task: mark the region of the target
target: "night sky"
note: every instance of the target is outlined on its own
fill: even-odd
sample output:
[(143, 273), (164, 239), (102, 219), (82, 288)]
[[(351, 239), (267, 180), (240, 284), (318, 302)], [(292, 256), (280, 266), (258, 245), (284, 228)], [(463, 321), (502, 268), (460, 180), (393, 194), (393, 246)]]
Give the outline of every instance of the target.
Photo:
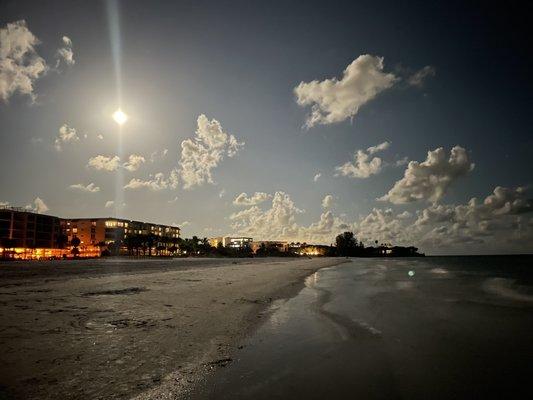
[[(65, 217), (120, 217), (181, 226), (183, 237), (242, 234), (259, 239), (279, 239), (329, 244), (340, 231), (352, 230), (366, 243), (414, 244), (429, 254), (526, 253), (533, 252), (533, 172), (532, 53), (530, 41), (533, 7), (529, 2), (424, 2), (150, 1), (0, 1), (0, 203)], [(119, 107), (129, 118), (119, 126), (111, 116)]]

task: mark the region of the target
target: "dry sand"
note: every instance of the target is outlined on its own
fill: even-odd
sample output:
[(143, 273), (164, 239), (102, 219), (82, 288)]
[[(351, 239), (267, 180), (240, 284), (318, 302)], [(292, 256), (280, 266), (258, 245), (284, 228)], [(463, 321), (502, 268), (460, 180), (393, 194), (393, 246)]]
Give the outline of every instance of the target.
[(180, 260), (151, 260), (135, 261), (123, 260), (0, 264), (0, 398), (49, 399), (99, 399), (132, 398), (147, 399), (182, 398), (197, 380), (207, 372), (231, 362), (230, 355), (241, 339), (261, 321), (273, 300), (294, 296), (303, 286), (303, 279), (318, 269), (340, 263), (340, 259), (318, 259)]

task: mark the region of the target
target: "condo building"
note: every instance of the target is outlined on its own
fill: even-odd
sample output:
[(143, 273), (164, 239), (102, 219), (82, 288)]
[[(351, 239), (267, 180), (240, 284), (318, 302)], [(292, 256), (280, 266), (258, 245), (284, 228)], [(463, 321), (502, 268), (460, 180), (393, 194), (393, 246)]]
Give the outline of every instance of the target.
[(21, 258), (25, 259), (61, 257), (66, 251), (60, 248), (67, 244), (61, 232), (61, 225), (60, 218), (53, 216), (35, 213), (23, 208), (5, 207), (0, 208), (0, 257), (9, 258)]
[(124, 254), (128, 252), (127, 246), (128, 238), (139, 237), (150, 238), (148, 253), (152, 254), (152, 248), (169, 248), (175, 245), (180, 236), (180, 227), (114, 218), (88, 218), (64, 219), (54, 216), (34, 213), (25, 209), (4, 206), (0, 208), (0, 257), (16, 259), (38, 259), (71, 257), (72, 243), (74, 238), (80, 239), (76, 254), (81, 257), (99, 257), (104, 250), (113, 247), (115, 254)]
[(154, 238), (153, 242), (155, 248), (159, 245), (168, 245), (180, 238), (180, 227), (148, 223), (137, 221), (107, 217), (109, 218), (89, 218), (67, 219), (62, 220), (63, 229), (68, 238), (69, 242), (75, 237), (80, 238), (80, 248), (81, 252), (100, 251), (102, 247), (107, 247), (111, 245), (118, 245), (117, 251), (124, 254), (127, 250), (126, 242), (129, 237), (142, 235), (146, 236), (150, 235)]

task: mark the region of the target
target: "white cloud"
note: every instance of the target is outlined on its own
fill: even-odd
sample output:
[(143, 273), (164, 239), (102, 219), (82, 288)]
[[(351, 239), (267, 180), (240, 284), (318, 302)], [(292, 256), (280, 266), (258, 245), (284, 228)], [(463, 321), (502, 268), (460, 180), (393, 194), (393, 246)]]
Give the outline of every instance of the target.
[(88, 162), (87, 167), (97, 170), (103, 170), (111, 172), (112, 171), (116, 171), (120, 166), (120, 159), (117, 155), (112, 157), (110, 156), (99, 155), (90, 158)]
[(432, 202), (437, 202), (442, 198), (448, 189), (456, 180), (465, 175), (474, 168), (474, 164), (470, 163), (468, 155), (465, 149), (456, 145), (451, 151), (448, 159), (444, 149), (440, 148), (428, 152), (426, 160), (421, 163), (414, 161), (409, 162), (408, 166), (404, 173), (404, 177), (401, 180), (397, 181), (387, 194), (377, 200), (388, 201), (395, 204), (400, 204), (412, 202), (420, 200), (426, 200)]
[(305, 125), (309, 128), (319, 124), (330, 124), (340, 122), (355, 116), (363, 105), (375, 98), (381, 92), (392, 87), (400, 79), (393, 74), (383, 72), (383, 58), (366, 54), (358, 57), (345, 69), (341, 79), (334, 78), (326, 79), (322, 81), (314, 80), (310, 82), (301, 82), (294, 90), (297, 102), (301, 106), (311, 106), (311, 113), (307, 118)]
[(93, 193), (98, 192), (100, 191), (100, 187), (97, 186), (93, 183), (89, 183), (88, 185), (78, 184), (74, 184), (69, 186), (71, 189), (80, 190), (80, 191)]
[(129, 171), (133, 172), (134, 171), (138, 170), (143, 163), (145, 163), (145, 159), (143, 156), (136, 154), (131, 154), (129, 157), (128, 161), (123, 164), (123, 167)]
[(272, 197), (272, 202), (270, 208), (264, 209), (254, 206), (236, 213), (231, 214), (229, 218), (232, 222), (232, 228), (242, 234), (251, 236), (259, 240), (278, 240), (301, 241), (324, 243), (330, 243), (338, 233), (349, 228), (349, 225), (345, 223), (340, 219), (336, 217), (329, 211), (322, 213), (318, 221), (306, 227), (298, 224), (296, 220), (298, 215), (304, 212), (296, 206), (288, 194), (278, 191)]
[(179, 199), (178, 195), (177, 197), (176, 195), (173, 199), (166, 201), (170, 204), (176, 203)]
[(387, 141), (377, 145), (369, 147), (366, 151), (362, 150), (357, 150), (354, 155), (354, 162), (347, 162), (341, 166), (337, 166), (336, 169), (340, 175), (355, 178), (366, 179), (373, 175), (380, 173), (384, 165), (383, 160), (379, 157), (370, 158), (371, 155), (389, 148), (390, 142)]
[(408, 164), (409, 160), (408, 157), (403, 157), (403, 158), (396, 160), (397, 161), (393, 164), (397, 167), (402, 166)]
[(182, 228), (191, 224), (190, 223), (189, 221), (182, 221), (184, 222), (173, 224), (176, 226)]
[(198, 117), (197, 124), (196, 137), (183, 140), (181, 144), (182, 149), (181, 154), (179, 173), (184, 183), (184, 188), (187, 189), (207, 183), (213, 183), (212, 170), (219, 165), (226, 155), (229, 157), (235, 156), (244, 143), (238, 142), (235, 137), (224, 132), (219, 122), (214, 119), (209, 121), (207, 117), (203, 114)]
[(471, 253), (503, 251), (513, 249), (518, 252), (530, 252), (533, 241), (533, 218), (526, 215), (533, 213), (533, 200), (524, 187), (511, 188), (495, 187), (494, 192), (481, 201), (474, 198), (465, 204), (455, 205), (440, 205), (434, 204), (413, 214), (406, 211), (398, 213), (389, 208), (374, 208), (369, 214), (360, 216), (352, 222), (348, 222), (327, 210), (321, 214), (319, 220), (307, 226), (297, 223), (298, 215), (304, 212), (294, 204), (289, 195), (283, 192), (276, 192), (272, 198), (272, 203), (266, 207), (253, 206), (230, 215), (231, 227), (240, 234), (251, 236), (258, 240), (283, 240), (313, 243), (332, 243), (337, 234), (347, 230), (352, 230), (359, 240), (363, 240), (368, 245), (373, 245), (375, 241), (397, 245), (414, 245), (432, 253), (452, 253), (462, 252)]
[(61, 61), (65, 62), (69, 67), (75, 64), (74, 56), (72, 46), (72, 42), (70, 38), (66, 36), (62, 37), (63, 46), (57, 50), (57, 58), (58, 58), (57, 62), (56, 67), (60, 64)]
[(332, 195), (328, 194), (323, 199), (321, 204), (322, 206), (322, 208), (329, 208), (333, 205), (334, 199)]
[(152, 176), (147, 180), (143, 180), (136, 178), (132, 178), (129, 183), (124, 186), (125, 189), (135, 190), (140, 189), (146, 188), (154, 191), (158, 191), (166, 189), (176, 189), (178, 185), (178, 174), (176, 170), (172, 170), (167, 179), (164, 174), (160, 172)]
[(419, 87), (423, 87), (425, 80), (436, 75), (436, 71), (434, 67), (430, 66), (426, 66), (421, 69), (417, 71), (413, 74), (407, 79), (408, 84), (414, 86)]
[(165, 157), (168, 153), (168, 149), (165, 148), (165, 149), (158, 151), (157, 150), (151, 153), (150, 158), (150, 162), (154, 162)]
[(54, 145), (57, 151), (61, 151), (63, 145), (67, 143), (71, 143), (79, 141), (80, 139), (75, 128), (69, 127), (69, 124), (64, 124), (60, 127), (57, 138), (55, 138)]
[(103, 140), (104, 138), (105, 137), (101, 134), (98, 134), (97, 137), (98, 139)]
[(239, 195), (233, 200), (233, 204), (237, 206), (246, 206), (257, 205), (267, 200), (273, 196), (263, 192), (256, 192), (250, 196), (243, 192)]
[(110, 200), (105, 203), (105, 208), (113, 208), (115, 203), (113, 200)]
[(25, 207), (27, 210), (40, 214), (46, 213), (50, 209), (40, 197), (36, 197), (33, 202), (33, 204), (30, 204)]
[(317, 172), (313, 178), (313, 181), (316, 182), (317, 182), (322, 175), (319, 171), (318, 174)]
[(226, 192), (226, 190), (225, 189), (221, 189), (219, 192), (219, 198), (221, 198), (225, 196)]
[(441, 204), (433, 204), (424, 209), (416, 211), (416, 217), (407, 212), (395, 215), (391, 209), (374, 209), (369, 215), (360, 217), (354, 225), (356, 235), (368, 243), (375, 241), (404, 245), (415, 245), (433, 253), (451, 253), (464, 252), (468, 253), (513, 251), (524, 252), (530, 251), (533, 240), (533, 226), (525, 214), (533, 212), (533, 199), (527, 195), (527, 191), (524, 187), (512, 188), (496, 187), (493, 192), (482, 201), (472, 197), (466, 204), (453, 205)]
[(0, 99), (6, 101), (14, 94), (18, 92), (23, 95), (27, 95), (34, 101), (36, 97), (34, 90), (34, 85), (36, 81), (47, 72), (48, 68), (46, 62), (35, 50), (35, 46), (39, 44), (39, 39), (28, 29), (25, 20), (20, 20), (15, 22), (9, 23), (3, 28), (0, 28)]

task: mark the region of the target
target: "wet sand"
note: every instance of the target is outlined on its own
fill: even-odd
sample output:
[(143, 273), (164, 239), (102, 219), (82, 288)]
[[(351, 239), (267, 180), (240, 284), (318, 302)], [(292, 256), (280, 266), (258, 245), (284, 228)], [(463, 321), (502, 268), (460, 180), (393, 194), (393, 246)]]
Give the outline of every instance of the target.
[(102, 260), (48, 262), (44, 263), (0, 263), (0, 399), (110, 399), (121, 398), (158, 399), (182, 397), (206, 372), (226, 365), (240, 340), (263, 319), (272, 300), (294, 296), (303, 286), (304, 278), (321, 268), (339, 264), (343, 259), (308, 259)]

